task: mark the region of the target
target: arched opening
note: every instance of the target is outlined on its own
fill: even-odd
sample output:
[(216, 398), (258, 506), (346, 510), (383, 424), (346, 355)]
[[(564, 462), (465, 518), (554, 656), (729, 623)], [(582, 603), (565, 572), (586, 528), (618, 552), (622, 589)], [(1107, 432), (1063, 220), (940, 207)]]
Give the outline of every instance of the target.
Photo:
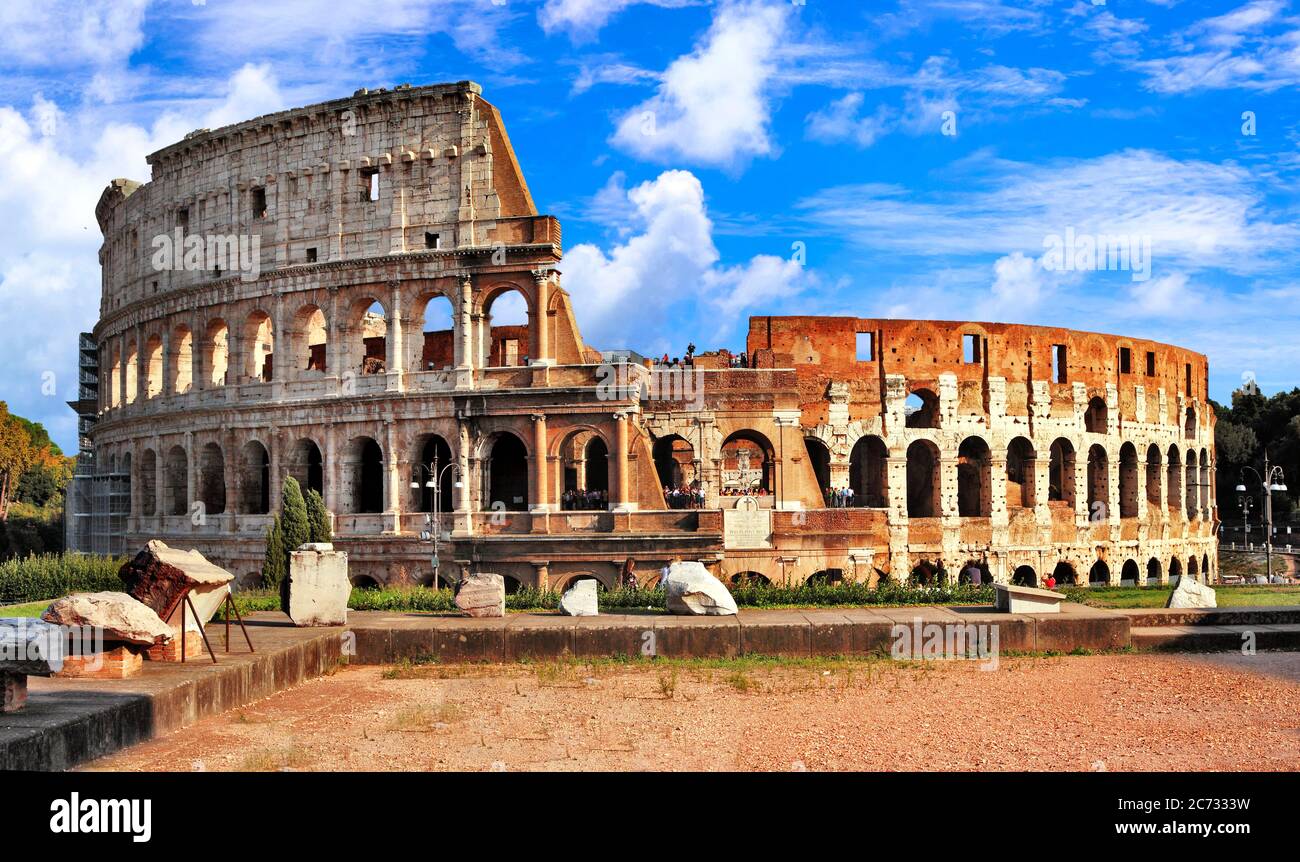
[(987, 563), (982, 560), (968, 559), (961, 566), (958, 572), (957, 579), (958, 584), (975, 584), (974, 574), (978, 572), (980, 585), (990, 585), (993, 580)]
[(170, 348), (170, 375), (169, 388), (172, 393), (185, 394), (191, 390), (193, 382), (193, 334), (188, 326), (180, 325), (173, 330)]
[(1207, 554), (1202, 556), (1201, 563), (1201, 572), (1205, 582), (1210, 582), (1210, 562)]
[(1133, 518), (1138, 516), (1138, 459), (1136, 447), (1130, 442), (1125, 442), (1120, 448), (1119, 482), (1119, 502), (1121, 518)]
[(504, 588), (506, 595), (513, 595), (518, 593), (522, 587), (521, 581), (516, 577), (509, 575), (503, 575)]
[(434, 511), (435, 493), (437, 497), (437, 508), (440, 513), (454, 511), (453, 490), (458, 478), (454, 467), (449, 467), (453, 462), (449, 445), (444, 438), (436, 434), (425, 436), (418, 450), (416, 463), (413, 467), (411, 481), (411, 503), (414, 511), (430, 513)]
[(946, 573), (941, 563), (927, 560), (920, 560), (912, 569), (910, 573), (910, 579), (913, 584), (921, 586), (936, 586), (942, 584), (946, 579)]
[(831, 498), (830, 452), (824, 442), (814, 437), (806, 437), (805, 446), (820, 494), (829, 502)]
[(907, 501), (909, 517), (938, 517), (941, 508), (940, 497), (939, 454), (935, 445), (931, 441), (917, 440), (910, 445), (907, 451)]
[(386, 374), (388, 361), (387, 348), (388, 324), (385, 308), (381, 302), (372, 298), (365, 298), (354, 304), (351, 326), (354, 341), (353, 350), (359, 353), (360, 358), (352, 370), (362, 375)]
[(349, 497), (351, 504), (351, 512), (359, 514), (371, 514), (384, 512), (384, 458), (382, 449), (376, 440), (369, 437), (358, 437), (352, 441), (349, 451), (348, 477), (351, 485)]
[(602, 438), (590, 429), (580, 428), (567, 435), (560, 444), (560, 455), (562, 471), (562, 486), (558, 491), (561, 508), (567, 510), (603, 510), (609, 507), (609, 455), (607, 446)]
[(208, 375), (208, 386), (217, 387), (226, 386), (229, 361), (228, 328), (224, 320), (217, 319), (210, 322), (205, 333), (203, 363)]
[(774, 472), (775, 452), (765, 436), (755, 431), (747, 429), (735, 432), (728, 436), (721, 447), (722, 461), (722, 489), (724, 494), (771, 494), (774, 490)]
[(939, 428), (939, 402), (937, 396), (930, 389), (917, 389), (910, 393), (904, 403), (905, 425), (909, 428)]
[(601, 508), (606, 508), (608, 504), (609, 478), (609, 451), (604, 441), (599, 435), (592, 435), (584, 447), (585, 475), (585, 490), (605, 502)]
[(1037, 576), (1035, 570), (1030, 566), (1024, 565), (1016, 568), (1013, 574), (1011, 583), (1018, 586), (1033, 587), (1038, 587)]
[(1084, 417), (1085, 431), (1090, 433), (1105, 434), (1108, 430), (1108, 409), (1105, 401), (1099, 397), (1094, 397), (1089, 400)]
[(963, 517), (988, 517), (991, 513), (991, 454), (987, 443), (980, 437), (967, 437), (959, 446), (957, 464), (958, 494), (958, 514)]
[(141, 514), (150, 518), (157, 514), (157, 456), (153, 449), (145, 449), (141, 456), (139, 466), (140, 473), (139, 478), (141, 490)]
[(1006, 499), (1008, 508), (1030, 508), (1034, 506), (1036, 497), (1035, 478), (1036, 453), (1030, 441), (1023, 437), (1015, 437), (1008, 446), (1006, 461)]
[(286, 467), (288, 474), (294, 477), (305, 494), (307, 490), (315, 490), (323, 496), (324, 492), (323, 480), (324, 476), (322, 452), (315, 442), (307, 438), (301, 438), (294, 444)]
[(1089, 447), (1087, 464), (1088, 516), (1091, 522), (1105, 522), (1110, 516), (1109, 507), (1109, 481), (1108, 458), (1105, 450), (1099, 443)]
[(1104, 586), (1108, 584), (1110, 579), (1110, 571), (1108, 566), (1105, 561), (1098, 559), (1092, 566), (1089, 573), (1089, 586)]
[(163, 377), (164, 355), (162, 338), (155, 333), (147, 339), (145, 346), (145, 370), (146, 398), (152, 399), (163, 393), (164, 382)]
[(883, 440), (875, 436), (864, 436), (855, 443), (850, 456), (850, 486), (853, 491), (853, 505), (877, 508), (884, 508), (888, 506), (888, 450)]
[(1121, 581), (1121, 585), (1136, 586), (1140, 586), (1140, 570), (1137, 562), (1132, 559), (1127, 559), (1122, 567), (1120, 577)]
[(1147, 564), (1146, 579), (1147, 585), (1153, 585), (1158, 584), (1162, 573), (1161, 571), (1162, 567), (1159, 559), (1152, 557)]
[(1177, 512), (1182, 506), (1183, 499), (1182, 484), (1183, 472), (1180, 453), (1176, 446), (1170, 446), (1167, 455), (1167, 507), (1171, 512)]
[(1182, 575), (1182, 565), (1179, 559), (1175, 557), (1171, 559), (1169, 566), (1169, 585), (1176, 587)]
[(655, 439), (653, 447), (653, 457), (659, 481), (664, 488), (671, 490), (692, 486), (696, 478), (693, 446), (680, 435), (671, 435)]
[(487, 492), (482, 502), (482, 508), (488, 510), (504, 508), (513, 511), (526, 511), (528, 507), (529, 487), (529, 468), (527, 450), (519, 438), (509, 432), (501, 432), (492, 443), (488, 456), (483, 462), (484, 479), (483, 484)]
[(1189, 440), (1194, 440), (1196, 436), (1197, 424), (1197, 414), (1193, 405), (1186, 408), (1184, 426), (1185, 438)]
[(1065, 561), (1059, 561), (1053, 569), (1052, 577), (1057, 585), (1072, 585), (1077, 583), (1077, 574), (1073, 566), (1069, 563)]
[(1049, 456), (1049, 501), (1062, 501), (1073, 507), (1075, 503), (1075, 483), (1076, 457), (1073, 445), (1066, 438), (1058, 438), (1051, 444)]
[(132, 340), (128, 343), (126, 351), (125, 383), (124, 402), (129, 405), (136, 402), (138, 391), (138, 358), (136, 341)]
[(271, 318), (265, 311), (254, 310), (245, 321), (242, 343), (246, 352), (245, 375), (250, 382), (270, 382), (273, 378), (274, 335)]
[(452, 301), (446, 296), (439, 294), (426, 299), (421, 313), (422, 327), (422, 338), (419, 344), (420, 353), (418, 365), (411, 366), (423, 371), (434, 371), (451, 369), (456, 364), (455, 349), (455, 331)]
[(165, 513), (172, 516), (182, 516), (188, 514), (188, 456), (183, 448), (178, 445), (170, 448), (165, 459), (164, 474), (166, 482)]
[(1202, 447), (1199, 458), (1199, 501), (1202, 509), (1210, 509), (1214, 504), (1214, 498), (1212, 492), (1212, 472), (1208, 450)]
[(379, 589), (380, 585), (376, 579), (367, 575), (355, 575), (350, 578), (352, 585), (355, 589), (372, 590)]
[(240, 483), (240, 511), (245, 514), (268, 514), (270, 510), (270, 500), (271, 482), (269, 453), (263, 444), (255, 440), (250, 440), (241, 448), (239, 465)]
[(1158, 508), (1161, 503), (1160, 473), (1162, 468), (1160, 448), (1156, 445), (1152, 444), (1148, 447), (1146, 459), (1146, 475), (1145, 479), (1146, 497), (1149, 506)]
[(199, 496), (204, 515), (215, 515), (224, 513), (226, 504), (226, 493), (224, 467), (224, 455), (217, 443), (209, 442), (200, 450), (199, 461)]
[(811, 586), (826, 586), (838, 584), (843, 582), (844, 578), (843, 570), (838, 568), (830, 568), (817, 571), (806, 579), (805, 584)]
[(1189, 577), (1193, 580), (1199, 580), (1199, 564), (1197, 558), (1194, 556), (1190, 556), (1188, 562), (1187, 570)]
[(328, 371), (328, 327), (324, 312), (316, 305), (308, 305), (298, 311), (293, 318), (290, 353), (299, 376), (322, 375)]
[(741, 588), (751, 586), (770, 586), (770, 579), (759, 573), (751, 571), (746, 571), (732, 575), (729, 579), (730, 586), (734, 588)]
[(484, 323), (489, 333), (487, 365), (491, 367), (510, 367), (528, 364), (530, 353), (529, 309), (526, 297), (517, 289), (510, 289), (496, 294), (489, 299), (484, 308)]
[(1192, 520), (1199, 517), (1199, 496), (1197, 460), (1196, 452), (1188, 450), (1185, 471), (1185, 507), (1187, 520)]
[(597, 591), (603, 591), (605, 587), (604, 583), (594, 575), (589, 573), (581, 573), (572, 576), (560, 582), (556, 587), (556, 591), (562, 593), (572, 588), (579, 583), (583, 581), (593, 581), (596, 585)]

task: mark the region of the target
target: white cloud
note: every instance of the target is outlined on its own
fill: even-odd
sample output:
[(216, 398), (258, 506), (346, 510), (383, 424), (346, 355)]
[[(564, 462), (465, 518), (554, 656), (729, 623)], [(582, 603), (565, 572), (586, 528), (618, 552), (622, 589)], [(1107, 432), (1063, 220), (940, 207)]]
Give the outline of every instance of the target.
[(83, 65), (107, 65), (124, 61), (142, 45), (144, 40), (142, 25), (150, 0), (116, 0), (106, 3), (83, 0), (5, 0), (0, 9), (0, 65), (40, 68), (60, 68)]
[(680, 57), (669, 66), (655, 95), (622, 115), (611, 142), (641, 158), (656, 161), (682, 160), (694, 164), (734, 168), (754, 158), (771, 155), (775, 148), (770, 136), (772, 82), (775, 67), (769, 58), (786, 34), (790, 7), (760, 0), (727, 3), (719, 10), (706, 37), (690, 54)]
[(547, 0), (538, 13), (538, 22), (548, 34), (558, 31), (566, 32), (574, 43), (579, 43), (593, 40), (601, 29), (611, 20), (626, 9), (635, 5), (648, 5), (670, 8), (677, 8), (698, 4), (702, 0)]
[(731, 332), (742, 313), (779, 296), (789, 296), (813, 281), (814, 276), (793, 260), (762, 254), (740, 264), (722, 267), (700, 181), (690, 171), (668, 171), (625, 192), (636, 231), (606, 251), (593, 244), (581, 244), (567, 250), (563, 266), (565, 288), (571, 293), (585, 340), (601, 348), (624, 347), (681, 352), (689, 338), (706, 344)]
[[(75, 417), (62, 401), (76, 399), (76, 340), (78, 331), (91, 329), (98, 316), (101, 282), (97, 254), (102, 240), (93, 212), (101, 193), (112, 178), (149, 179), (145, 155), (182, 137), (189, 130), (280, 107), (275, 84), (265, 67), (246, 67), (230, 78), (225, 98), (209, 108), (166, 112), (150, 128), (124, 123), (103, 123), (80, 114), (66, 114), (38, 96), (28, 111), (11, 105), (0, 107), (0, 209), (6, 213), (6, 230), (0, 233), (0, 319), (5, 322), (6, 337), (0, 340), (0, 366), (7, 371), (5, 398), (15, 412), (44, 423), (64, 447), (75, 447)], [(54, 373), (55, 392), (42, 391), (46, 373)]]

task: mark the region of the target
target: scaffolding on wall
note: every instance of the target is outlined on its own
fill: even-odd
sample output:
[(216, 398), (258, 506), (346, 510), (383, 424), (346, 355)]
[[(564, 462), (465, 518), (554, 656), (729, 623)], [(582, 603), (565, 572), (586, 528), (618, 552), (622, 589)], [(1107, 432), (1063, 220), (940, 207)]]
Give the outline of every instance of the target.
[(99, 411), (99, 378), (98, 345), (90, 333), (81, 333), (79, 337), (79, 383), (78, 400), (67, 402), (78, 415), (79, 450), (74, 474), (67, 487), (65, 509), (65, 547), (68, 552), (120, 555), (125, 554), (125, 527), (130, 508), (130, 471), (114, 463), (104, 464), (97, 462), (92, 435)]

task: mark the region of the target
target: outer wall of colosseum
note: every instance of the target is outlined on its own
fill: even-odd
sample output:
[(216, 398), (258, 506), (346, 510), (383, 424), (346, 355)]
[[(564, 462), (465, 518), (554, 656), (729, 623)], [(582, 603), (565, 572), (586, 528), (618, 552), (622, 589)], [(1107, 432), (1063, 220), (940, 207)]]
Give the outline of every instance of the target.
[[(580, 576), (612, 583), (629, 557), (646, 580), (672, 557), (703, 560), (723, 579), (745, 574), (777, 581), (956, 575), (973, 561), (998, 580), (1159, 581), (1185, 573), (1215, 577), (1213, 412), (1206, 408), (1206, 357), (1169, 345), (1069, 330), (994, 324), (828, 318), (752, 318), (743, 367), (707, 352), (690, 372), (659, 375), (648, 386), (611, 387), (601, 352), (583, 343), (562, 279), (559, 223), (537, 213), (500, 116), (472, 83), (373, 92), (193, 134), (150, 157), (151, 182), (113, 181), (101, 199), (103, 298), (98, 326), (100, 413), (93, 433), (97, 470), (129, 481), (126, 547), (154, 538), (199, 549), (244, 577), (254, 578), (285, 475), (322, 491), (358, 583), (431, 579), (431, 545), (420, 538), (436, 507), (443, 569), (497, 571), (520, 583), (562, 587)], [(193, 265), (159, 267), (154, 239), (160, 235), (205, 237)], [(211, 238), (258, 239), (257, 272), (237, 270)], [(662, 488), (696, 481), (705, 489), (703, 509), (671, 508)], [(603, 509), (564, 509), (565, 490), (603, 490)], [(510, 294), (527, 319), (494, 322), (494, 311)], [(853, 506), (828, 506), (825, 489), (853, 488)]]

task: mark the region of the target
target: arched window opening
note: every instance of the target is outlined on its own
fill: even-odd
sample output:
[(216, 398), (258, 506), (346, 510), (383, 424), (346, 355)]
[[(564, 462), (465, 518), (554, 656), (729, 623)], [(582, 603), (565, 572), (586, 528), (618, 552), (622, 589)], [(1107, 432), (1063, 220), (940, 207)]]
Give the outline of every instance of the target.
[(1187, 520), (1192, 520), (1199, 517), (1199, 495), (1197, 457), (1195, 451), (1188, 451), (1187, 456), (1187, 461), (1185, 469), (1185, 507)]
[(152, 399), (162, 394), (164, 383), (163, 377), (164, 355), (162, 338), (156, 334), (148, 338), (145, 347), (146, 398)]
[(193, 382), (193, 334), (188, 326), (180, 325), (173, 331), (170, 349), (170, 392), (177, 394), (185, 394), (191, 390)]
[(224, 455), (220, 447), (215, 443), (209, 442), (200, 450), (199, 465), (199, 495), (203, 508), (203, 514), (209, 516), (224, 513), (226, 505), (226, 496)]
[(434, 511), (435, 491), (437, 495), (437, 508), (440, 513), (454, 511), (453, 489), (459, 478), (454, 467), (448, 467), (453, 461), (449, 445), (441, 435), (432, 434), (425, 437), (418, 451), (418, 459), (412, 471), (412, 505), (416, 511), (430, 513)]
[(1146, 473), (1145, 482), (1147, 503), (1153, 507), (1159, 507), (1161, 503), (1161, 475), (1162, 461), (1159, 446), (1153, 444), (1148, 447), (1146, 458)]
[(204, 346), (204, 367), (208, 373), (208, 385), (214, 387), (226, 386), (229, 361), (228, 328), (224, 320), (214, 320), (208, 324)]
[(1162, 573), (1161, 570), (1162, 568), (1160, 560), (1156, 558), (1150, 558), (1147, 564), (1147, 574), (1146, 572), (1147, 585), (1151, 585), (1158, 584)]
[(168, 452), (165, 461), (164, 475), (166, 480), (165, 513), (172, 516), (182, 516), (188, 514), (188, 455), (181, 446), (174, 446)]
[(1121, 585), (1134, 586), (1141, 586), (1139, 565), (1135, 560), (1129, 559), (1123, 564), (1120, 575)]
[(300, 375), (311, 374), (325, 374), (328, 370), (328, 327), (324, 312), (318, 306), (310, 305), (298, 311), (293, 320), (293, 338), (292, 353)]
[(483, 462), (485, 495), (481, 505), (484, 510), (495, 510), (526, 511), (528, 507), (529, 489), (529, 467), (527, 450), (518, 437), (509, 433), (501, 433), (492, 443), (488, 456)]
[(958, 514), (963, 517), (988, 517), (991, 513), (991, 454), (987, 443), (980, 437), (968, 437), (960, 445), (958, 451), (957, 471), (958, 485)]
[(859, 439), (855, 444), (850, 455), (850, 486), (853, 491), (852, 501), (854, 505), (876, 508), (888, 507), (888, 451), (883, 440), (875, 436), (867, 436)]
[(830, 462), (830, 452), (824, 442), (814, 437), (807, 437), (805, 441), (805, 449), (821, 496), (829, 502), (833, 498), (831, 485)]
[(1058, 562), (1053, 570), (1052, 576), (1057, 586), (1077, 584), (1077, 574), (1073, 566), (1069, 563), (1065, 561)]
[(268, 514), (270, 510), (270, 460), (268, 450), (259, 442), (253, 439), (243, 446), (240, 455), (240, 511), (246, 514)]
[(732, 433), (725, 441), (721, 449), (722, 459), (722, 493), (729, 495), (767, 495), (774, 493), (774, 471), (775, 453), (770, 443), (764, 435), (752, 430), (743, 430)]
[(353, 441), (350, 454), (350, 468), (352, 511), (359, 514), (371, 514), (384, 512), (384, 458), (382, 449), (374, 439), (367, 437), (361, 437)]
[(1072, 507), (1075, 503), (1075, 469), (1076, 455), (1072, 444), (1064, 438), (1057, 438), (1050, 447), (1049, 478), (1049, 501), (1059, 501), (1067, 503)]
[(1036, 498), (1035, 479), (1036, 453), (1030, 441), (1023, 437), (1017, 437), (1008, 444), (1006, 463), (1006, 499), (1008, 508), (1030, 508), (1034, 506)]
[(370, 302), (361, 313), (358, 325), (360, 332), (362, 351), (362, 358), (359, 370), (362, 375), (381, 374), (387, 372), (387, 345), (388, 323), (384, 306), (378, 300)]
[(1012, 584), (1017, 586), (1036, 587), (1038, 586), (1037, 576), (1035, 571), (1031, 566), (1025, 565), (1016, 568), (1012, 577)]
[(426, 302), (423, 311), (423, 325), (420, 360), (418, 368), (425, 371), (451, 369), (455, 364), (455, 332), (452, 301), (447, 297), (442, 295), (435, 295)]
[(530, 355), (530, 333), (528, 303), (523, 294), (514, 289), (496, 294), (484, 308), (484, 321), (489, 331), (487, 366), (492, 367), (510, 367), (528, 364)]
[(695, 456), (693, 446), (680, 435), (670, 435), (655, 440), (653, 448), (653, 457), (659, 481), (664, 488), (671, 490), (679, 490), (692, 487), (696, 479)]
[(142, 515), (149, 517), (157, 515), (157, 456), (153, 449), (146, 449), (141, 455), (139, 468), (140, 472), (141, 502)]
[(934, 444), (928, 441), (920, 440), (912, 442), (907, 451), (907, 501), (909, 517), (938, 517), (941, 508), (940, 497), (939, 454)]
[(937, 396), (930, 389), (918, 389), (909, 394), (904, 404), (905, 422), (907, 428), (939, 428), (939, 402)]
[(137, 343), (133, 340), (128, 343), (126, 351), (125, 384), (125, 403), (129, 405), (135, 403), (138, 393), (138, 378), (137, 374), (138, 364)]
[(1098, 397), (1092, 397), (1089, 402), (1085, 414), (1085, 431), (1090, 433), (1105, 434), (1108, 429), (1108, 409), (1105, 401)]
[(1196, 436), (1197, 426), (1197, 414), (1194, 406), (1187, 406), (1185, 414), (1185, 420), (1184, 424), (1185, 438), (1189, 440), (1194, 440)]
[(272, 382), (274, 371), (274, 337), (271, 318), (267, 313), (258, 310), (251, 313), (245, 322), (243, 344), (247, 354), (245, 369), (245, 376), (249, 382)]
[[(287, 471), (299, 484), (304, 494), (310, 489), (324, 496), (324, 464), (321, 451), (315, 442), (305, 437), (296, 442), (291, 451)], [(275, 492), (280, 492), (276, 487)]]
[(1098, 559), (1091, 568), (1089, 574), (1089, 586), (1104, 586), (1108, 584), (1110, 579), (1110, 571), (1108, 566), (1105, 561)]
[(1133, 518), (1138, 516), (1138, 459), (1136, 447), (1131, 442), (1125, 442), (1121, 448), (1120, 453), (1119, 487), (1120, 518)]
[(1171, 446), (1168, 451), (1167, 462), (1167, 508), (1172, 512), (1176, 512), (1182, 507), (1183, 501), (1182, 483), (1183, 471), (1180, 453), (1176, 446)]
[(1094, 522), (1105, 521), (1110, 517), (1109, 506), (1109, 475), (1107, 454), (1102, 446), (1095, 444), (1089, 448), (1087, 465), (1088, 509), (1089, 520)]

